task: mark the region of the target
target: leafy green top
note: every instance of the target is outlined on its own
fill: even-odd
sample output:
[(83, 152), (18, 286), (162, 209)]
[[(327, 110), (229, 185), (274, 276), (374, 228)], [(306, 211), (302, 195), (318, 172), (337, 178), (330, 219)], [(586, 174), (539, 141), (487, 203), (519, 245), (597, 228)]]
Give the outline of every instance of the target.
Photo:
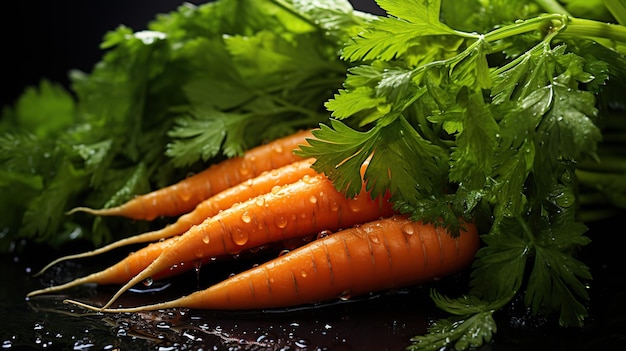
[[(592, 278), (587, 267), (573, 257), (578, 248), (589, 243), (584, 225), (577, 220), (577, 164), (602, 157), (598, 150), (607, 111), (596, 99), (608, 95), (626, 80), (623, 70), (626, 38), (626, 27), (572, 17), (556, 1), (539, 1), (529, 6), (525, 1), (486, 1), (483, 8), (470, 0), (468, 7), (479, 12), (492, 10), (492, 16), (470, 17), (457, 2), (435, 1), (377, 1), (389, 15), (374, 22), (345, 45), (341, 58), (359, 64), (349, 69), (342, 88), (326, 105), (334, 119), (314, 132), (315, 139), (299, 151), (301, 155), (317, 157), (313, 168), (328, 175), (349, 197), (358, 193), (359, 165), (373, 154), (365, 174), (373, 197), (389, 189), (397, 209), (417, 219), (442, 224), (458, 231), (460, 218), (487, 222), (488, 233), (483, 236), (484, 246), (476, 256), (469, 295), (456, 302), (433, 295), (441, 307), (464, 306), (462, 314), (470, 317), (462, 323), (436, 324), (429, 337), (415, 338), (414, 349), (440, 349), (442, 340), (457, 340), (457, 350), (479, 345), (495, 331), (490, 315), (520, 292), (534, 313), (558, 314), (562, 325), (582, 325), (585, 318), (586, 282)], [(607, 8), (618, 15), (626, 10), (626, 2), (609, 1)], [(513, 17), (514, 12), (503, 8), (525, 9), (526, 18)], [(550, 10), (561, 11), (550, 15), (541, 12)]]
[(106, 53), (90, 73), (72, 72), (72, 91), (68, 92), (59, 86), (45, 81), (37, 88), (28, 88), (13, 107), (5, 108), (0, 125), (0, 183), (3, 195), (0, 204), (0, 251), (8, 250), (12, 241), (21, 236), (57, 245), (80, 236), (90, 239), (97, 245), (110, 241), (119, 233), (133, 233), (146, 227), (123, 227), (125, 223), (79, 215), (68, 217), (63, 213), (74, 206), (109, 207), (120, 203), (137, 194), (172, 183), (222, 158), (238, 155), (248, 148), (300, 129), (313, 127), (329, 118), (323, 104), (341, 84), (348, 64), (338, 59), (341, 44), (375, 17), (354, 10), (346, 1), (298, 1), (221, 0), (198, 6), (187, 4), (168, 14), (159, 15), (146, 30), (134, 32), (123, 25), (107, 34), (101, 46)]

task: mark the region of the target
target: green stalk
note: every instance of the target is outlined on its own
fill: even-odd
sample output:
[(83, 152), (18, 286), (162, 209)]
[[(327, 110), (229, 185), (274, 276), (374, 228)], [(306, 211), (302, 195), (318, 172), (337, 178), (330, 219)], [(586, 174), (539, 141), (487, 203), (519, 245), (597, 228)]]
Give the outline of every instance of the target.
[(513, 24), (507, 25), (496, 29), (484, 35), (484, 39), (488, 42), (491, 42), (530, 32), (540, 30), (550, 29), (554, 32), (554, 28), (560, 29), (568, 23), (568, 16), (557, 14), (550, 14), (548, 15), (542, 15), (522, 21), (517, 21)]
[(626, 25), (626, 0), (602, 0), (605, 6), (616, 20), (622, 25)]
[(606, 39), (623, 43), (626, 43), (626, 26), (615, 24), (607, 23), (586, 19), (570, 17), (566, 28), (562, 33), (574, 37), (582, 37)]
[(568, 16), (570, 15), (566, 9), (557, 1), (553, 0), (535, 0), (536, 3), (545, 11), (549, 13), (566, 15)]

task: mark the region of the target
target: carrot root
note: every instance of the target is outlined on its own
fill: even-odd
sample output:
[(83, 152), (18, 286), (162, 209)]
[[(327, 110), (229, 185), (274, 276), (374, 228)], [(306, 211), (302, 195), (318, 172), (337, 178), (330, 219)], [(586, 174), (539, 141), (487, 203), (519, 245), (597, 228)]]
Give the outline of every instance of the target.
[(323, 230), (335, 231), (347, 227), (393, 214), (392, 206), (388, 199), (383, 197), (372, 199), (365, 190), (355, 198), (350, 199), (336, 189), (331, 181), (325, 175), (317, 175), (313, 177), (306, 177), (296, 182), (276, 189), (271, 192), (235, 205), (198, 225), (182, 235), (180, 240), (165, 251), (147, 267), (124, 285), (118, 291), (104, 307), (108, 307), (125, 291), (156, 273), (183, 260), (234, 253), (271, 242), (313, 234)]
[[(40, 275), (51, 267), (66, 260), (90, 257), (104, 253), (114, 249), (129, 245), (159, 240), (182, 234), (192, 226), (199, 224), (207, 218), (215, 215), (220, 211), (228, 208), (235, 204), (266, 193), (276, 186), (280, 186), (292, 183), (305, 176), (312, 176), (317, 173), (310, 167), (315, 159), (304, 159), (279, 168), (264, 172), (258, 176), (243, 182), (236, 186), (227, 189), (203, 201), (192, 211), (180, 217), (176, 222), (161, 229), (129, 237), (90, 251), (65, 256), (52, 261), (35, 274), (35, 277)], [(84, 207), (79, 207), (69, 212), (81, 210), (94, 214), (99, 214), (101, 210), (94, 210)]]
[(263, 172), (287, 165), (302, 159), (292, 152), (300, 145), (306, 143), (306, 139), (312, 136), (311, 130), (304, 130), (246, 151), (243, 156), (228, 159), (224, 161), (213, 165), (203, 171), (169, 186), (138, 196), (119, 206), (102, 209), (92, 209), (85, 207), (78, 207), (69, 211), (71, 213), (82, 211), (102, 216), (122, 216), (139, 220), (151, 220), (160, 216), (176, 216), (192, 210), (197, 204), (213, 195), (247, 180), (257, 176)]
[(476, 227), (467, 222), (466, 230), (454, 239), (444, 228), (414, 222), (405, 216), (396, 215), (340, 231), (312, 242), (289, 253), (220, 282), (208, 288), (171, 301), (150, 305), (134, 307), (108, 308), (110, 303), (102, 307), (93, 306), (73, 300), (64, 301), (92, 310), (102, 312), (135, 312), (171, 308), (190, 308), (224, 310), (260, 309), (301, 305), (338, 298), (345, 294), (355, 296), (374, 291), (402, 287), (430, 280), (460, 271), (470, 264), (479, 246), (479, 238)]

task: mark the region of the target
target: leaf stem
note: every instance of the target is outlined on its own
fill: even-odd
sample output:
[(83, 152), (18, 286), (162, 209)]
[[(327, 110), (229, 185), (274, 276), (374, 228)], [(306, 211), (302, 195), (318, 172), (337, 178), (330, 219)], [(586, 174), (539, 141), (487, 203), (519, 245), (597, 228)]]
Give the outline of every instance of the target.
[(626, 1), (620, 0), (602, 0), (605, 6), (616, 20), (622, 25), (626, 25)]
[(553, 0), (535, 0), (536, 3), (543, 9), (547, 12), (555, 14), (560, 14), (569, 16), (570, 15), (568, 11), (557, 1)]
[(580, 18), (570, 17), (566, 28), (562, 33), (575, 37), (601, 38), (619, 42), (626, 43), (626, 26), (615, 24)]
[(560, 14), (550, 14), (548, 15), (542, 15), (526, 20), (517, 21), (513, 24), (507, 25), (496, 29), (484, 35), (484, 39), (488, 42), (491, 42), (526, 33), (537, 30), (544, 30), (548, 29), (553, 32), (555, 28), (559, 30), (568, 22), (568, 17)]

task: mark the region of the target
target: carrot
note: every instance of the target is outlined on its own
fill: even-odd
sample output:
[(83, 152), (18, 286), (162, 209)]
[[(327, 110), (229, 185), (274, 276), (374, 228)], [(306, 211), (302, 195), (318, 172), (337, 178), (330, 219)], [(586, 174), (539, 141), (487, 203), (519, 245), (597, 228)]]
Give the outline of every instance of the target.
[[(116, 264), (102, 271), (80, 278), (76, 279), (64, 284), (33, 291), (26, 295), (29, 297), (41, 294), (56, 292), (83, 284), (92, 283), (97, 283), (102, 285), (111, 284), (121, 284), (127, 281), (140, 272), (154, 260), (165, 248), (178, 239), (178, 237), (174, 237), (167, 240), (152, 243), (141, 249), (131, 254)], [(189, 268), (179, 264), (154, 276), (153, 279), (157, 279), (164, 278), (178, 274), (189, 269)]]
[(121, 216), (139, 220), (151, 220), (159, 216), (175, 216), (191, 211), (197, 204), (213, 195), (267, 171), (292, 163), (301, 159), (292, 152), (299, 145), (305, 143), (307, 138), (312, 136), (310, 130), (304, 130), (249, 150), (242, 156), (229, 159), (211, 166), (205, 170), (177, 183), (137, 197), (119, 206), (105, 209), (93, 209), (85, 207), (78, 207), (67, 212), (70, 214), (81, 211), (102, 216)]
[(225, 190), (203, 201), (192, 211), (180, 217), (176, 222), (161, 229), (125, 238), (105, 246), (87, 252), (65, 256), (54, 260), (39, 271), (35, 276), (39, 275), (54, 265), (66, 260), (90, 257), (127, 245), (159, 240), (182, 234), (194, 225), (199, 224), (207, 218), (216, 215), (219, 211), (229, 208), (234, 204), (269, 192), (274, 187), (292, 183), (306, 175), (312, 176), (317, 173), (310, 167), (315, 159), (306, 159), (269, 171), (265, 171), (260, 175)]
[(234, 310), (259, 309), (294, 306), (329, 300), (339, 297), (362, 295), (374, 291), (408, 286), (457, 272), (470, 264), (479, 245), (479, 237), (474, 224), (466, 223), (465, 230), (455, 239), (442, 227), (414, 222), (405, 216), (396, 215), (343, 230), (312, 242), (289, 253), (225, 280), (206, 289), (168, 302), (130, 308), (102, 309), (71, 300), (65, 301), (90, 309), (106, 312), (134, 312), (179, 307), (201, 309)]
[(124, 285), (111, 299), (105, 308), (132, 286), (173, 265), (182, 262), (227, 254), (235, 254), (243, 250), (269, 243), (328, 230), (334, 231), (367, 221), (393, 214), (392, 206), (387, 197), (372, 199), (363, 186), (363, 192), (351, 200), (335, 188), (332, 182), (322, 174), (311, 177), (306, 177), (296, 182), (276, 189), (271, 192), (235, 205), (206, 220), (201, 224), (192, 227), (174, 243), (166, 248), (147, 268)]

